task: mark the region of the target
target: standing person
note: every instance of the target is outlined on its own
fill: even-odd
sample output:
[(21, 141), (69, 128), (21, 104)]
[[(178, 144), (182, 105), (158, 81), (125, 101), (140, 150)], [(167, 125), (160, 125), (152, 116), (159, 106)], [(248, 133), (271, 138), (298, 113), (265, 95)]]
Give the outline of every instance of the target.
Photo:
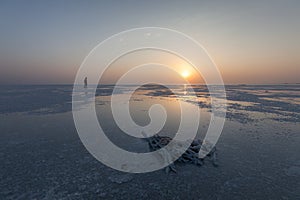
[(84, 88), (87, 88), (87, 77), (85, 77), (84, 82)]

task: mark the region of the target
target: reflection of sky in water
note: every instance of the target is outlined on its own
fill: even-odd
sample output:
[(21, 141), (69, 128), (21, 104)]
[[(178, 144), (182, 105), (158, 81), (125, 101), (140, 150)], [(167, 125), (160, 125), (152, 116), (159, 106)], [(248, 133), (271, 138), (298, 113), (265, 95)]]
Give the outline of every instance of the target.
[[(226, 89), (228, 104), (227, 118), (238, 122), (247, 123), (252, 121), (256, 118), (295, 122), (299, 122), (300, 118), (300, 85), (295, 85), (227, 85)], [(34, 114), (47, 114), (71, 111), (72, 89), (71, 85), (48, 85), (44, 86), (0, 86), (0, 113), (7, 113), (22, 112)], [(184, 101), (200, 107), (202, 112), (210, 112), (210, 96), (206, 86), (202, 85), (195, 85), (191, 86), (181, 85), (173, 85), (167, 86), (173, 90), (175, 94), (171, 92), (165, 87), (157, 85), (146, 85), (139, 88), (132, 99), (136, 106), (141, 107), (144, 103), (144, 107), (152, 101), (151, 99), (161, 100), (161, 102), (167, 102), (168, 105), (175, 104), (176, 101)], [(97, 87), (96, 93), (97, 99), (96, 105), (109, 104), (109, 98), (98, 98), (101, 97), (110, 97), (114, 88), (114, 85), (102, 85)], [(130, 91), (131, 86), (119, 86), (115, 93), (121, 95)], [(89, 91), (96, 86), (91, 86), (82, 94), (74, 94), (77, 95), (92, 95)], [(133, 111), (138, 117), (140, 111)], [(190, 93), (195, 90), (196, 97)]]
[[(180, 106), (179, 102), (182, 101), (184, 108), (190, 107), (194, 109), (198, 109), (197, 105), (186, 102), (182, 100), (182, 97), (175, 98), (173, 94), (170, 96), (161, 95), (163, 96), (150, 96), (147, 94), (157, 91), (157, 89), (141, 89), (136, 91), (131, 98), (129, 104), (130, 114), (132, 118), (135, 123), (141, 126), (147, 126), (150, 122), (149, 114), (148, 112), (150, 107), (155, 104), (160, 104), (165, 108), (167, 116), (166, 123), (158, 135), (173, 137), (177, 132), (180, 123), (180, 119), (181, 115)], [(96, 99), (96, 110), (99, 121), (104, 131), (109, 133), (108, 137), (119, 145), (126, 149), (130, 148), (132, 145), (126, 146), (122, 146), (127, 144), (124, 141), (136, 140), (135, 144), (139, 143), (140, 139), (135, 139), (125, 134), (121, 134), (121, 131), (116, 124), (113, 119), (110, 106), (110, 96), (97, 96)], [(211, 116), (207, 109), (200, 109), (200, 124), (198, 132), (198, 137), (200, 138), (204, 136), (207, 130), (209, 121)], [(122, 104), (122, 94), (117, 94), (118, 103)], [(190, 116), (186, 116), (191, 123), (195, 119)], [(117, 142), (120, 141), (120, 137), (122, 137), (122, 145)]]

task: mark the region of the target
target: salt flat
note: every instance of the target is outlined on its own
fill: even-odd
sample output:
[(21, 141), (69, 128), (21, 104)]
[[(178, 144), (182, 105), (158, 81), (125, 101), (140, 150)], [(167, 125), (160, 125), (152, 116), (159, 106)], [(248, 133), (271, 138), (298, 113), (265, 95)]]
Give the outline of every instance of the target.
[[(141, 174), (127, 174), (112, 169), (102, 164), (90, 155), (81, 142), (76, 131), (72, 116), (71, 106), (72, 85), (44, 85), (40, 86), (0, 86), (0, 164), (0, 199), (73, 199), (88, 198), (111, 199), (139, 199), (143, 198), (154, 199), (180, 199), (184, 198), (199, 199), (300, 199), (300, 193), (300, 144), (300, 85), (230, 85), (226, 86), (228, 105), (227, 117), (222, 134), (217, 144), (219, 167), (214, 167), (209, 161), (202, 166), (197, 166), (189, 164), (176, 164), (177, 172), (166, 174), (164, 170)], [(209, 93), (205, 86), (198, 86), (188, 87), (177, 85), (171, 87), (176, 91), (177, 97), (165, 87), (149, 85), (139, 89), (131, 99), (131, 104), (132, 117), (137, 124), (144, 125), (149, 122), (148, 111), (149, 106), (155, 103), (160, 103), (166, 107), (169, 117), (160, 135), (174, 136), (180, 117), (180, 113), (176, 106), (179, 100), (186, 102), (193, 106), (199, 106), (201, 113), (201, 119), (197, 137), (201, 138), (205, 135), (211, 114)], [(112, 92), (113, 86), (106, 85), (98, 88), (96, 94), (96, 109), (99, 120), (109, 138), (117, 145), (129, 151), (142, 152), (147, 151), (147, 144), (141, 139), (133, 138), (123, 133), (116, 125), (112, 119), (110, 108), (110, 96)], [(117, 94), (121, 98), (130, 86), (124, 86)], [(197, 93), (197, 99), (189, 94), (192, 89)]]

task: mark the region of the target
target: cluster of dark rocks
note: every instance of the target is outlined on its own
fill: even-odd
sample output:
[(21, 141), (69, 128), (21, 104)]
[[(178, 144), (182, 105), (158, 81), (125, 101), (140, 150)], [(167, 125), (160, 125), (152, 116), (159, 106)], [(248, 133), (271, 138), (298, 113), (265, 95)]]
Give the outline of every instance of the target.
[[(199, 152), (203, 143), (200, 139), (196, 139), (191, 142), (191, 143), (189, 147), (175, 162), (176, 163), (187, 163), (194, 164), (200, 166), (204, 165), (204, 159), (209, 159), (216, 168), (218, 166), (217, 159), (216, 149), (214, 146), (210, 151), (204, 158), (200, 158), (199, 156)], [(155, 135), (155, 136), (148, 138), (147, 140), (151, 151), (155, 151), (160, 149), (168, 145), (172, 138), (164, 136)], [(172, 163), (165, 169), (167, 173), (171, 171), (176, 172), (175, 165), (176, 164)], [(179, 145), (174, 147), (174, 148), (178, 148)]]

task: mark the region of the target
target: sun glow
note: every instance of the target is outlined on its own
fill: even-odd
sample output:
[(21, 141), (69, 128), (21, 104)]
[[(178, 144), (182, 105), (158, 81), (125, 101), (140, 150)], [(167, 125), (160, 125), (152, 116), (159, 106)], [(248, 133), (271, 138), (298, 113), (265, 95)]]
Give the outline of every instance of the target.
[(186, 70), (182, 72), (181, 75), (183, 78), (188, 78), (190, 76), (190, 72)]

